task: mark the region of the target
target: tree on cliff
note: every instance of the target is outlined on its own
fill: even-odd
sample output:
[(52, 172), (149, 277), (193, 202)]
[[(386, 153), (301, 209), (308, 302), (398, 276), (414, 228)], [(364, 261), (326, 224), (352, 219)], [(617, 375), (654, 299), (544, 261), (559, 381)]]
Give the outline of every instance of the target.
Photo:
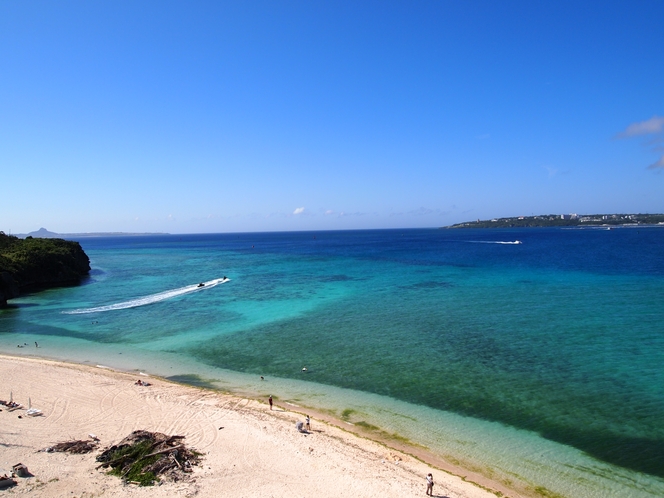
[(0, 231), (0, 305), (5, 305), (7, 300), (18, 296), (21, 290), (30, 290), (76, 284), (90, 272), (89, 259), (78, 242), (59, 239), (46, 239), (29, 237), (25, 239), (20, 239)]

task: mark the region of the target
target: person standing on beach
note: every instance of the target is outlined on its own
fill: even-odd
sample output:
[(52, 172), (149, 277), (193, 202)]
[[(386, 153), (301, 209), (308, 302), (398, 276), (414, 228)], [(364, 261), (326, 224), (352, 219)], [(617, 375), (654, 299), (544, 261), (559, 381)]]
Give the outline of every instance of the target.
[(274, 409), (273, 408), (273, 399), (271, 395), (270, 395), (268, 400), (269, 402), (270, 410)]
[(310, 423), (310, 418), (307, 414), (305, 421), (306, 430), (309, 431), (310, 431), (311, 428)]
[(429, 473), (426, 478), (427, 484), (426, 494), (430, 496), (433, 496), (433, 488), (434, 484), (433, 477), (431, 473)]

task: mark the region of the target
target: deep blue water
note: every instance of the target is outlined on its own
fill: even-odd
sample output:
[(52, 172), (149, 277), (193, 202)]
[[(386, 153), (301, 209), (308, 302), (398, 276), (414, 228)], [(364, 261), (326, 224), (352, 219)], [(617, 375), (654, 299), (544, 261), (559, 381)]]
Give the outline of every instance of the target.
[[(31, 333), (37, 341), (47, 337), (73, 337), (101, 344), (130, 344), (156, 351), (172, 351), (207, 365), (242, 372), (286, 378), (301, 378), (301, 366), (308, 365), (307, 381), (359, 390), (533, 431), (546, 438), (580, 449), (596, 459), (638, 472), (664, 478), (664, 228), (619, 228), (615, 229), (401, 230), (193, 235), (80, 239), (94, 267), (90, 278), (81, 286), (44, 292), (19, 300), (14, 308), (0, 312), (0, 334)], [(94, 313), (68, 314), (129, 301), (152, 295), (139, 306)], [(232, 280), (195, 289), (197, 282), (211, 282), (224, 276)], [(176, 295), (160, 300), (153, 295), (176, 289)]]

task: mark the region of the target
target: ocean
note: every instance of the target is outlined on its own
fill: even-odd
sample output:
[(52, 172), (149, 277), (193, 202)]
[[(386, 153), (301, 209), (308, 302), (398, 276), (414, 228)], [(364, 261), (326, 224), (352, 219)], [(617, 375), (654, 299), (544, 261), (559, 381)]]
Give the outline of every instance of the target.
[(427, 229), (140, 236), (78, 239), (91, 260), (91, 276), (78, 286), (44, 291), (10, 301), (10, 308), (0, 311), (0, 351), (16, 355), (35, 355), (155, 374), (186, 383), (260, 397), (272, 394), (277, 403), (314, 407), (339, 419), (425, 448), (447, 459), (544, 496), (591, 498), (664, 497), (664, 227), (590, 227), (581, 229)]

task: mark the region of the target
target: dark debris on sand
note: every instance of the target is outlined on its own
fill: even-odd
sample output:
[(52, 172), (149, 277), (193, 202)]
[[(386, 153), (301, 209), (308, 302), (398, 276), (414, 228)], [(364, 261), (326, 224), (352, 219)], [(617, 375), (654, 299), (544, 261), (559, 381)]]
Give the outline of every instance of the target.
[(106, 449), (95, 459), (102, 464), (98, 468), (110, 468), (109, 473), (120, 477), (126, 482), (138, 484), (144, 486), (151, 485), (163, 478), (176, 481), (189, 479), (193, 466), (199, 463), (201, 454), (192, 449), (187, 448), (183, 442), (185, 436), (170, 436), (160, 433), (138, 430), (133, 432), (116, 445), (111, 446)]
[(62, 442), (47, 448), (42, 451), (51, 452), (64, 452), (78, 454), (85, 454), (97, 449), (98, 441), (94, 440), (73, 440), (71, 441)]

